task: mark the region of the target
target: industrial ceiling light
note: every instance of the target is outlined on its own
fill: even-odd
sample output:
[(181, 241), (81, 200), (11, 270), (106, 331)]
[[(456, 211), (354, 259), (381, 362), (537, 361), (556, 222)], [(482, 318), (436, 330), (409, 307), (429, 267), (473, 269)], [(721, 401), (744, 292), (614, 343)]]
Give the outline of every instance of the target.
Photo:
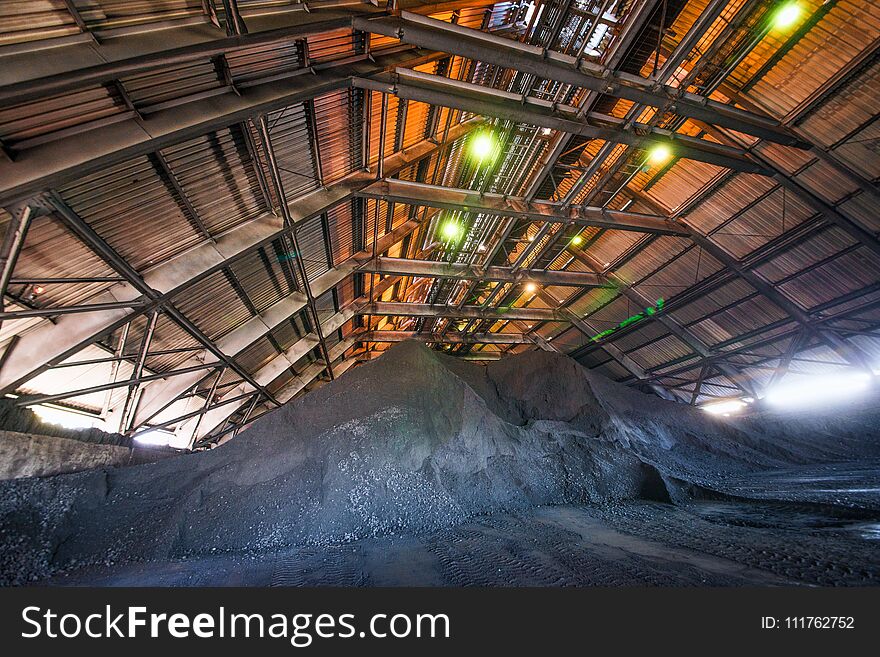
[(444, 223), (441, 229), (441, 234), (446, 241), (453, 242), (457, 241), (461, 237), (462, 229), (460, 225), (455, 220), (449, 220)]
[(648, 160), (651, 164), (658, 165), (664, 164), (666, 162), (672, 157), (672, 151), (670, 147), (664, 144), (658, 144), (649, 151)]
[(479, 132), (471, 139), (470, 146), (470, 151), (472, 156), (480, 162), (494, 160), (494, 155), (497, 148), (497, 144), (494, 135), (490, 132)]
[(835, 402), (860, 395), (870, 388), (872, 376), (866, 372), (818, 376), (805, 376), (796, 381), (784, 383), (768, 391), (764, 399), (769, 404), (782, 407), (794, 407), (813, 406)]
[(580, 246), (583, 242), (583, 238), (579, 235), (575, 235), (571, 240), (570, 243), (575, 246)]
[(536, 283), (530, 282), (526, 284), (524, 288), (527, 293), (534, 293), (537, 289)]
[(710, 414), (729, 416), (732, 413), (737, 412), (746, 406), (745, 400), (736, 399), (732, 399), (719, 402), (706, 404), (699, 407)]
[(772, 19), (773, 28), (781, 29), (791, 28), (801, 15), (801, 8), (796, 2), (791, 2), (784, 5), (776, 11)]

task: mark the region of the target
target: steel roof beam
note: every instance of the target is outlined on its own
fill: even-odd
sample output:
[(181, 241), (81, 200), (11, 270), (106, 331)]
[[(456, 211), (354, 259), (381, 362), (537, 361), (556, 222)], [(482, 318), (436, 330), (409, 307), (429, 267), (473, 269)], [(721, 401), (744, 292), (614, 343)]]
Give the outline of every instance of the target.
[(467, 111), (478, 115), (557, 130), (584, 137), (637, 146), (650, 147), (661, 144), (672, 148), (678, 157), (688, 158), (743, 172), (766, 174), (770, 171), (746, 158), (743, 150), (641, 124), (635, 127), (649, 132), (648, 136), (641, 136), (630, 130), (624, 130), (619, 120), (613, 117), (602, 117), (605, 124), (591, 123), (584, 120), (576, 108), (560, 106), (550, 102), (521, 96), (478, 85), (397, 67), (394, 74), (381, 74), (369, 77), (354, 77), (354, 83), (357, 87), (394, 94), (400, 98)]
[(393, 179), (386, 179), (369, 186), (358, 192), (359, 196), (412, 205), (513, 217), (524, 220), (598, 227), (610, 229), (648, 233), (687, 236), (687, 231), (663, 216), (613, 210), (599, 207), (582, 207), (563, 209), (558, 204), (540, 201), (529, 202), (525, 198), (508, 196)]
[[(612, 343), (602, 343), (600, 346), (612, 359), (616, 361), (638, 380), (643, 382), (662, 398), (671, 401), (678, 401), (674, 395), (658, 384), (646, 382), (649, 377), (643, 368), (621, 349)], [(546, 303), (552, 307), (556, 307), (567, 316), (573, 327), (589, 338), (593, 338), (602, 331), (585, 319), (577, 317), (574, 313), (564, 306), (561, 301), (544, 289), (538, 291), (538, 296)]]
[[(307, 300), (302, 293), (297, 292), (280, 301), (228, 334), (217, 340), (216, 344), (222, 351), (231, 357), (235, 357), (242, 353), (247, 347), (305, 308)], [(134, 422), (135, 427), (142, 425), (166, 407), (167, 403), (193, 386), (204, 376), (200, 373), (177, 376), (155, 382), (144, 387), (135, 415)], [(202, 351), (186, 360), (180, 367), (185, 368), (200, 363), (219, 365), (221, 361), (206, 351)]]
[[(324, 369), (322, 365), (318, 364), (313, 364), (308, 367), (300, 374), (282, 388), (278, 393), (278, 397), (285, 403), (301, 392), (315, 380)], [(356, 343), (356, 339), (350, 338), (339, 343), (331, 348), (330, 355), (334, 362), (343, 356), (344, 352), (350, 348)], [(354, 360), (346, 360), (333, 366), (335, 376), (338, 377), (350, 368), (354, 364)]]
[(332, 69), (313, 73), (308, 69), (303, 69), (303, 74), (242, 89), (239, 95), (230, 92), (152, 113), (147, 123), (132, 118), (52, 141), (23, 151), (14, 162), (0, 161), (0, 205), (9, 205), (50, 188), (58, 187), (104, 168), (241, 122), (253, 116), (266, 113), (350, 86), (352, 77), (370, 75), (399, 65), (420, 63), (434, 54), (410, 51), (377, 56), (374, 62), (366, 60), (335, 65)]
[[(725, 266), (730, 275), (744, 280), (760, 294), (783, 310), (793, 320), (805, 327), (807, 331), (832, 348), (849, 362), (859, 367), (864, 367), (866, 363), (865, 357), (859, 349), (830, 331), (817, 331), (810, 315), (787, 297), (772, 284), (768, 282), (755, 272), (754, 268), (766, 259), (756, 262), (741, 262), (722, 247), (711, 239), (711, 235), (706, 235), (689, 225), (685, 218), (694, 204), (689, 202), (686, 207), (667, 219), (683, 229), (686, 235), (696, 246), (701, 248)], [(656, 201), (645, 192), (637, 190), (629, 190), (636, 198), (659, 211), (663, 209)], [(704, 192), (704, 197), (708, 197), (716, 189), (717, 185)], [(815, 206), (820, 213), (823, 207)]]
[(531, 74), (541, 78), (553, 80), (654, 107), (670, 106), (670, 110), (682, 116), (702, 120), (771, 141), (797, 147), (805, 146), (800, 139), (784, 130), (777, 121), (672, 87), (623, 73), (617, 73), (608, 68), (567, 55), (430, 18), (402, 12), (401, 17), (354, 17), (352, 24), (357, 29), (400, 39), (404, 42)]
[(211, 339), (186, 317), (167, 299), (158, 291), (153, 289), (129, 263), (118, 253), (86, 222), (81, 218), (57, 196), (53, 195), (50, 201), (62, 222), (73, 234), (128, 282), (130, 286), (146, 299), (158, 305), (154, 312), (161, 306), (163, 311), (187, 333), (227, 366), (262, 393), (268, 400), (273, 401), (273, 397), (259, 384), (253, 380), (249, 373), (231, 358), (218, 349)]
[(730, 4), (729, 0), (711, 0), (693, 23), (681, 40), (676, 46), (674, 51), (666, 60), (657, 72), (655, 78), (664, 82), (670, 78), (695, 47), (715, 21)]
[[(259, 129), (263, 147), (266, 155), (274, 189), (280, 201), (285, 227), (292, 229), (289, 233), (293, 248), (296, 254), (295, 261), (303, 289), (306, 294), (308, 307), (312, 318), (312, 322), (320, 344), (325, 360), (329, 361), (329, 354), (325, 339), (320, 327), (320, 320), (309, 276), (303, 261), (303, 256), (298, 243), (297, 231), (290, 210), (280, 171), (278, 167), (271, 138), (267, 119), (264, 115), (259, 117)], [(316, 159), (320, 170), (320, 157), (317, 146), (317, 134), (313, 132)], [(333, 375), (328, 363), (328, 373), (332, 380)], [(323, 177), (319, 185), (323, 187)]]
[[(217, 341), (217, 345), (227, 354), (234, 357), (243, 352), (251, 345), (268, 334), (291, 317), (307, 309), (309, 301), (302, 292), (294, 292)], [(181, 376), (145, 387), (137, 410), (135, 426), (147, 422), (166, 406), (168, 401), (183, 392), (197, 381), (197, 376)], [(372, 247), (352, 256), (344, 262), (313, 280), (311, 286), (314, 295), (320, 296), (343, 282), (355, 271), (359, 270), (371, 259)], [(376, 251), (383, 253), (415, 230), (420, 223), (411, 220), (381, 237)], [(204, 352), (195, 355), (186, 361), (184, 365), (208, 362), (214, 362), (210, 354)], [(331, 325), (329, 320), (324, 322), (325, 327)], [(331, 333), (336, 329), (330, 328), (326, 333)]]
[[(459, 336), (447, 333), (443, 336), (413, 332), (397, 331), (365, 331), (351, 336), (330, 350), (331, 363), (342, 356), (346, 350), (358, 342), (394, 342), (412, 339), (423, 339), (427, 342), (498, 344), (530, 344), (536, 340), (522, 334), (487, 333), (468, 336)], [(322, 330), (328, 334), (340, 328), (354, 316), (366, 314), (385, 314), (376, 311), (389, 307), (396, 311), (402, 306), (414, 306), (410, 310), (420, 311), (418, 307), (426, 304), (370, 303), (368, 297), (361, 297), (344, 308), (322, 323)], [(324, 365), (320, 363), (313, 363), (277, 393), (276, 398), (283, 403), (297, 395), (319, 376), (324, 369)], [(247, 402), (247, 397), (242, 397), (238, 405), (217, 410), (216, 416), (203, 423), (203, 428), (196, 440), (206, 435)], [(353, 364), (354, 360), (348, 360), (333, 369), (336, 377)], [(534, 321), (534, 309), (511, 309), (511, 311), (524, 311), (530, 315), (524, 319)], [(658, 394), (668, 399), (672, 397), (658, 385)], [(492, 317), (498, 318), (497, 312), (491, 311)], [(453, 313), (460, 313), (456, 308), (450, 308)], [(312, 344), (316, 343), (313, 335)], [(387, 283), (382, 289), (387, 289)]]
[[(495, 361), (501, 360), (504, 355), (501, 351), (493, 351), (491, 352), (481, 351), (476, 352), (452, 353), (446, 355), (462, 361), (478, 362)], [(368, 351), (362, 351), (355, 354), (347, 362), (358, 362), (365, 363), (376, 359), (384, 355), (385, 350), (380, 350), (372, 349)]]
[[(328, 17), (319, 21), (314, 15), (300, 14), (304, 22), (271, 30), (207, 39), (204, 33), (187, 37), (182, 35), (170, 39), (167, 32), (161, 37), (130, 36), (118, 39), (111, 43), (92, 45), (77, 54), (68, 48), (3, 57), (11, 65), (4, 77), (5, 83), (0, 91), (0, 104), (22, 103), (41, 98), (81, 89), (88, 86), (110, 83), (120, 78), (139, 75), (167, 67), (206, 60), (244, 48), (284, 44), (297, 39), (351, 26), (351, 15), (321, 12)], [(6, 77), (25, 75), (34, 71), (42, 72), (41, 77), (14, 81)], [(168, 48), (168, 43), (192, 42)], [(40, 58), (40, 67), (31, 61), (35, 56)]]
[[(771, 170), (773, 178), (782, 186), (798, 196), (817, 211), (822, 213), (825, 218), (875, 253), (880, 254), (880, 238), (860, 224), (844, 214), (834, 206), (823, 199), (798, 177), (792, 175), (770, 158), (753, 149), (749, 153), (755, 161)], [(727, 143), (734, 144), (739, 143), (735, 137), (708, 124), (703, 124), (707, 131)]]
[[(79, 89), (89, 85), (107, 84), (124, 77), (140, 75), (165, 67), (207, 60), (243, 49), (264, 46), (280, 46), (308, 36), (314, 36), (351, 26), (353, 16), (379, 13), (373, 6), (352, 0), (346, 8), (339, 2), (324, 3), (320, 0), (315, 0), (306, 4), (291, 5), (286, 12), (249, 17), (247, 9), (242, 13), (248, 19), (248, 34), (223, 34), (212, 25), (180, 25), (175, 29), (154, 29), (139, 33), (113, 35), (112, 39), (97, 43), (92, 35), (78, 36), (68, 44), (58, 47), (32, 42), (0, 47), (0, 57), (5, 64), (0, 69), (0, 104), (19, 103)], [(445, 3), (401, 3), (414, 12), (435, 13), (455, 4), (471, 7), (492, 5), (489, 0), (475, 0), (471, 2)], [(14, 52), (21, 48), (34, 48), (23, 52)], [(52, 45), (58, 45), (62, 39), (54, 39)], [(36, 73), (41, 77), (25, 78)], [(33, 60), (39, 58), (38, 66)]]
[[(660, 312), (649, 316), (649, 318), (658, 321), (673, 335), (686, 345), (703, 359), (710, 358), (714, 355), (711, 349), (688, 329), (666, 313)], [(642, 308), (650, 307), (654, 302), (646, 298), (615, 273), (610, 272), (603, 275), (604, 279), (615, 286), (620, 294)], [(719, 365), (719, 369), (746, 393), (752, 395), (756, 395), (756, 388), (751, 380), (733, 367), (728, 365)], [(579, 249), (573, 247), (569, 249), (572, 255), (595, 272), (601, 272), (602, 266), (591, 256)], [(604, 347), (604, 343), (599, 344)]]
[[(188, 420), (180, 428), (178, 435), (188, 437), (191, 443), (201, 439), (219, 426), (252, 399), (245, 386), (239, 386), (226, 394), (211, 408), (201, 415), (201, 423), (196, 416)], [(283, 404), (308, 385), (332, 364), (316, 362), (309, 365), (282, 388), (275, 396)], [(282, 355), (259, 371), (258, 377), (266, 381), (267, 385), (285, 374), (293, 364), (287, 361)], [(335, 362), (342, 354), (355, 343), (352, 338), (339, 343), (330, 349), (329, 356)], [(343, 372), (335, 367), (333, 375), (337, 376)], [(197, 428), (198, 432), (192, 435)], [(315, 337), (315, 347), (317, 342)]]
[(504, 309), (486, 308), (475, 306), (465, 306), (459, 307), (436, 304), (429, 304), (394, 302), (375, 302), (364, 307), (357, 314), (368, 315), (444, 318), (508, 321), (512, 320), (569, 322), (566, 313), (553, 309), (514, 307)]
[(809, 314), (770, 283), (752, 270), (744, 266), (732, 255), (708, 237), (691, 228), (691, 238), (696, 244), (722, 263), (736, 276), (745, 281), (767, 299), (779, 307), (794, 320), (803, 326), (808, 333), (817, 337), (829, 346), (850, 363), (859, 367), (867, 367), (866, 358), (858, 349), (832, 332), (819, 330), (814, 327), (812, 319)]
[[(634, 40), (641, 31), (653, 11), (654, 3), (649, 1), (641, 4), (633, 11), (629, 12), (622, 29), (617, 38), (613, 39), (609, 45), (605, 63), (608, 70), (615, 70), (632, 45)], [(532, 200), (540, 189), (544, 181), (552, 172), (559, 158), (566, 149), (571, 141), (571, 134), (560, 132), (555, 135), (553, 146), (545, 159), (541, 160), (539, 167), (525, 194), (526, 198)], [(599, 95), (595, 90), (583, 96), (578, 109), (582, 111), (590, 106)]]
[(383, 342), (393, 343), (414, 340), (428, 343), (449, 344), (491, 344), (514, 345), (526, 344), (533, 345), (535, 341), (523, 333), (481, 333), (467, 334), (447, 333), (443, 335), (428, 332), (408, 331), (378, 330), (365, 332), (357, 335), (358, 342)]
[(460, 280), (491, 281), (519, 284), (533, 283), (543, 285), (572, 286), (586, 288), (609, 288), (613, 286), (601, 282), (596, 274), (587, 272), (544, 270), (538, 270), (527, 272), (509, 267), (482, 267), (476, 265), (412, 259), (380, 257), (366, 265), (363, 269), (377, 273), (418, 277), (449, 278)]
[[(217, 402), (214, 408), (210, 408), (202, 415), (188, 419), (178, 428), (177, 435), (189, 439), (191, 444), (214, 429), (251, 399), (250, 393), (256, 392), (244, 382), (238, 386), (226, 392)], [(278, 356), (258, 371), (255, 375), (256, 380), (267, 386), (283, 375), (310, 351), (320, 345), (316, 335), (310, 334), (296, 343), (286, 352)], [(318, 364), (318, 375), (325, 370), (324, 364)], [(332, 358), (339, 347), (339, 343), (329, 353)], [(285, 399), (278, 397), (280, 403), (284, 403)], [(232, 399), (237, 401), (230, 403), (225, 403)], [(191, 434), (198, 428), (196, 436)]]

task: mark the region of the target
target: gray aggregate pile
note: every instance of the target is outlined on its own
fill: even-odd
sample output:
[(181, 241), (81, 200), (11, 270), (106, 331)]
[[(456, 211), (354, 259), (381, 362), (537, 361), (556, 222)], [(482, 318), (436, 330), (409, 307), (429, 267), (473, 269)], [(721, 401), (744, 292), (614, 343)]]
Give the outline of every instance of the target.
[(217, 449), (127, 468), (111, 468), (0, 484), (0, 583), (23, 583), (87, 565), (156, 560), (219, 553), (260, 553), (302, 545), (323, 545), (391, 534), (429, 532), (456, 525), (478, 514), (560, 504), (590, 505), (636, 498), (675, 502), (706, 489), (724, 492), (724, 481), (797, 464), (877, 458), (877, 440), (867, 441), (854, 432), (837, 435), (787, 431), (785, 421), (766, 417), (755, 423), (718, 420), (701, 411), (645, 395), (589, 371), (565, 356), (532, 351), (483, 366), (455, 360), (416, 343), (401, 343), (380, 358), (259, 419), (251, 428)]

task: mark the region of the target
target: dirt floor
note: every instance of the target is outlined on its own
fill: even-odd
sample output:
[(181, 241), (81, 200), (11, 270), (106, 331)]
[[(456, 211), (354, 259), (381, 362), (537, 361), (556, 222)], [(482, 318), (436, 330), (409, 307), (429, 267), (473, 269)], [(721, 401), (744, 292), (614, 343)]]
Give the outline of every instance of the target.
[(813, 506), (722, 501), (702, 501), (683, 506), (651, 502), (625, 502), (593, 508), (569, 505), (537, 508), (523, 512), (491, 514), (446, 530), (419, 535), (401, 535), (362, 540), (336, 546), (308, 547), (253, 557), (222, 556), (105, 568), (90, 568), (51, 580), (52, 585), (147, 586), (629, 586), (880, 585), (880, 517)]

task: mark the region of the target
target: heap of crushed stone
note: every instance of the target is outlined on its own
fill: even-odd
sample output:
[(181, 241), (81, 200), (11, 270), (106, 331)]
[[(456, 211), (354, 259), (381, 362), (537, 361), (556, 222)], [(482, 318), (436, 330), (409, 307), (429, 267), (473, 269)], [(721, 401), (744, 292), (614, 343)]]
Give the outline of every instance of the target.
[(552, 504), (590, 504), (641, 497), (676, 502), (698, 489), (724, 490), (724, 480), (791, 464), (876, 457), (876, 446), (849, 436), (830, 438), (790, 433), (781, 422), (723, 422), (695, 409), (640, 393), (589, 371), (567, 357), (540, 351), (522, 353), (484, 366), (463, 362), (411, 342), (398, 344), (384, 356), (263, 417), (234, 440), (213, 450), (128, 468), (111, 468), (0, 484), (0, 581), (19, 584), (90, 564), (163, 559), (222, 552), (257, 553), (298, 545), (334, 543), (393, 533), (430, 531), (454, 525), (475, 515)]

